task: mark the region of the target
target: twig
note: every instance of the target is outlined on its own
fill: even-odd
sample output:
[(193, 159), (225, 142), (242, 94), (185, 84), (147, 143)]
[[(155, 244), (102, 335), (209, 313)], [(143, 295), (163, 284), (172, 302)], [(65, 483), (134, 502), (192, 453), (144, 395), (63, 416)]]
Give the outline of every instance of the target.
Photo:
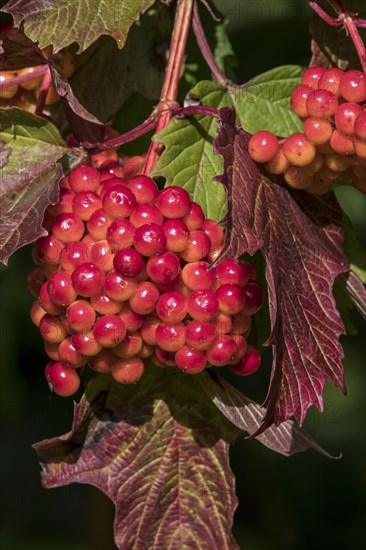
[(48, 67), (47, 63), (39, 68), (30, 73), (29, 73), (9, 79), (4, 82), (4, 86), (8, 86), (17, 84), (21, 84), (27, 81), (32, 80), (39, 77), (43, 75), (47, 72), (48, 68)]
[(366, 72), (366, 53), (365, 46), (360, 36), (359, 32), (353, 19), (349, 14), (345, 14), (343, 21), (346, 28), (350, 35), (358, 55), (363, 71)]
[[(158, 118), (156, 126), (156, 132), (162, 130), (169, 122), (171, 115), (171, 109), (177, 105), (176, 101), (178, 92), (178, 88), (184, 57), (188, 33), (190, 26), (193, 4), (193, 0), (178, 0), (173, 31), (171, 40), (169, 57), (158, 107)], [(144, 174), (149, 174), (152, 170), (160, 154), (161, 148), (161, 144), (154, 142), (150, 146), (145, 162), (144, 170)]]
[(157, 122), (157, 113), (155, 109), (150, 117), (141, 124), (129, 131), (116, 137), (110, 139), (102, 143), (93, 144), (89, 143), (83, 143), (83, 147), (86, 149), (97, 149), (100, 151), (119, 147), (138, 138), (151, 130), (156, 126)]
[(218, 83), (219, 84), (224, 86), (230, 82), (222, 72), (218, 66), (216, 62), (215, 58), (206, 38), (200, 17), (197, 2), (195, 0), (193, 10), (193, 16), (192, 27), (199, 47), (203, 56), (213, 75)]
[(195, 115), (211, 116), (212, 117), (219, 118), (219, 110), (215, 108), (202, 106), (198, 105), (199, 106), (180, 107), (172, 110), (172, 116), (179, 117), (187, 117)]
[(342, 23), (342, 19), (338, 17), (337, 19), (332, 17), (328, 14), (318, 5), (316, 1), (311, 0), (307, 0), (308, 5), (313, 9), (313, 11), (327, 23), (331, 26), (340, 26)]

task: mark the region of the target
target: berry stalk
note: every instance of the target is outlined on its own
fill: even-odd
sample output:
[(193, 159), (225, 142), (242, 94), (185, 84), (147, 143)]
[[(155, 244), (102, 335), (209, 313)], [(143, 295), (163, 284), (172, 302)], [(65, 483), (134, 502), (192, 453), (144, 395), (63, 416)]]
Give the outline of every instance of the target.
[[(183, 64), (186, 45), (191, 19), (193, 4), (193, 0), (179, 0), (177, 6), (173, 31), (171, 40), (169, 57), (159, 103), (158, 108), (159, 113), (156, 128), (156, 133), (163, 129), (168, 123), (171, 117), (171, 107), (175, 105), (177, 97), (179, 81)], [(151, 143), (146, 159), (144, 169), (144, 174), (149, 174), (152, 170), (159, 156), (161, 148), (161, 144), (157, 143)]]

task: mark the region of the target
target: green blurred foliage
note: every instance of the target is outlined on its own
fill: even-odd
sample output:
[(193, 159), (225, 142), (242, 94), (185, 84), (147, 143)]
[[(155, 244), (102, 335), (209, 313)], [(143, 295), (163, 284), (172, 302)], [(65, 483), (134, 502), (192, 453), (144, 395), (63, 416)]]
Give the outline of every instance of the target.
[[(256, 442), (242, 438), (232, 446), (231, 461), (237, 480), (237, 492), (240, 503), (235, 518), (234, 532), (242, 550), (304, 550), (325, 548), (335, 550), (361, 550), (365, 548), (366, 444), (365, 404), (366, 398), (365, 340), (366, 330), (358, 315), (352, 312), (352, 321), (359, 331), (357, 336), (344, 337), (346, 383), (348, 394), (346, 398), (330, 385), (326, 385), (323, 414), (310, 410), (305, 426), (320, 444), (335, 455), (342, 453), (342, 459), (332, 461), (311, 452), (289, 458), (276, 455)], [(0, 539), (0, 547), (7, 550), (110, 550), (114, 548), (112, 537), (113, 507), (106, 497), (93, 488), (75, 485), (56, 490), (47, 491), (41, 488), (39, 467), (31, 444), (36, 441), (66, 432), (72, 424), (72, 400), (51, 395), (43, 376), (43, 370), (46, 359), (38, 329), (32, 325), (28, 313), (32, 300), (25, 283), (26, 275), (32, 268), (31, 249), (27, 246), (12, 257), (7, 268), (0, 267), (0, 336), (1, 372), (0, 397), (2, 450), (0, 459), (2, 489)], [(236, 81), (243, 82), (264, 71), (279, 65), (294, 63), (306, 65), (310, 58), (310, 40), (308, 25), (311, 12), (302, 0), (215, 0), (216, 7), (228, 17), (232, 45), (237, 56)], [(366, 200), (358, 192), (348, 187), (339, 187), (336, 193), (364, 241), (366, 233)], [(270, 373), (270, 352), (265, 351), (263, 368), (254, 375), (236, 382), (245, 393), (260, 402), (264, 399)], [(152, 103), (133, 94), (126, 105), (127, 118), (117, 113), (116, 127), (125, 131), (149, 116)], [(209, 77), (191, 37), (187, 61), (196, 65), (200, 80)], [(148, 143), (144, 137), (138, 143), (125, 146), (122, 150), (129, 154), (143, 153)], [(193, 84), (188, 82), (182, 86), (181, 97)], [(206, 11), (201, 3), (200, 12)]]

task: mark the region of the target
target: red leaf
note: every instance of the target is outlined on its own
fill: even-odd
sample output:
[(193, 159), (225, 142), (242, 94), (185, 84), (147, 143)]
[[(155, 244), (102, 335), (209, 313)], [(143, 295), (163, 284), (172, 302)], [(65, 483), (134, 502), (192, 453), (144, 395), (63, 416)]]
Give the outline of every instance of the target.
[(332, 288), (335, 278), (348, 270), (348, 262), (343, 252), (343, 233), (340, 225), (341, 213), (334, 198), (327, 197), (327, 202), (319, 200), (301, 191), (290, 191), (278, 181), (272, 182), (260, 173), (247, 152), (248, 135), (235, 125), (235, 115), (232, 109), (221, 109), (218, 135), (214, 142), (216, 152), (222, 155), (224, 162), (224, 175), (218, 178), (226, 188), (228, 196), (228, 213), (224, 221), (227, 228), (225, 249), (217, 262), (229, 255), (237, 257), (246, 252), (252, 254), (261, 249), (266, 261), (266, 277), (268, 284), (271, 333), (268, 343), (273, 345), (274, 357), (270, 385), (266, 400), (267, 412), (260, 431), (264, 431), (273, 421), (277, 425), (293, 415), (301, 425), (309, 407), (314, 404), (322, 411), (323, 401), (322, 395), (325, 382), (330, 381), (345, 392), (342, 361), (343, 353), (339, 338), (345, 331), (332, 294)]
[(193, 376), (187, 376), (172, 369), (163, 370), (148, 365), (143, 378), (134, 386), (118, 384), (109, 376), (99, 376), (93, 380), (81, 402), (75, 406), (74, 421), (71, 431), (65, 435), (44, 441), (34, 446), (41, 461), (43, 485), (48, 488), (76, 482), (92, 484), (107, 494), (116, 505), (115, 530), (115, 542), (119, 550), (157, 548), (207, 548), (211, 550), (234, 550), (238, 548), (230, 531), (237, 502), (234, 487), (234, 478), (228, 463), (228, 443), (240, 433), (218, 410), (201, 390)]

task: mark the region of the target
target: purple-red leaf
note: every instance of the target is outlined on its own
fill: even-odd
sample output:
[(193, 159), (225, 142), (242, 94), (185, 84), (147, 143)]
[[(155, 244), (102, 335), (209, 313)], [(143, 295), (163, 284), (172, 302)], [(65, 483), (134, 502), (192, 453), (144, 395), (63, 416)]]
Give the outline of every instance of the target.
[(348, 262), (343, 252), (343, 233), (340, 225), (341, 213), (335, 200), (331, 198), (321, 201), (301, 191), (291, 191), (279, 182), (272, 182), (261, 174), (247, 152), (248, 135), (235, 125), (235, 115), (232, 109), (221, 109), (218, 135), (214, 143), (216, 152), (222, 155), (224, 162), (224, 175), (218, 178), (226, 188), (228, 196), (228, 213), (224, 221), (227, 229), (225, 249), (218, 262), (226, 256), (237, 257), (246, 252), (253, 254), (260, 249), (266, 262), (266, 273), (271, 323), (271, 333), (268, 343), (273, 345), (274, 357), (270, 385), (266, 400), (267, 411), (261, 430), (266, 429), (273, 421), (277, 425), (293, 415), (301, 425), (309, 407), (314, 404), (322, 411), (323, 400), (322, 395), (325, 382), (330, 381), (345, 392), (342, 361), (343, 353), (339, 338), (345, 331), (332, 294), (332, 289), (335, 278), (348, 270)]
[(218, 550), (233, 550), (238, 548), (231, 534), (232, 519), (237, 502), (234, 489), (234, 479), (228, 464), (228, 443), (240, 433), (216, 408), (194, 379), (172, 369), (162, 370), (148, 365), (143, 378), (133, 387), (116, 383), (108, 376), (99, 376), (92, 381), (81, 401), (75, 408), (74, 423), (69, 434), (36, 444), (35, 448), (42, 464), (42, 479), (45, 487), (55, 487), (75, 482), (92, 484), (107, 494), (116, 505), (115, 528), (115, 543), (119, 549), (179, 549), (188, 548)]
[[(203, 388), (217, 407), (235, 426), (251, 435), (255, 434), (261, 427), (262, 421), (265, 416), (266, 410), (243, 394), (225, 380), (212, 372), (204, 372), (197, 377), (202, 385)], [(304, 430), (300, 428), (291, 420), (286, 420), (278, 426), (272, 425), (255, 438), (261, 443), (272, 450), (286, 456), (312, 449), (329, 458), (335, 458), (317, 444)]]

